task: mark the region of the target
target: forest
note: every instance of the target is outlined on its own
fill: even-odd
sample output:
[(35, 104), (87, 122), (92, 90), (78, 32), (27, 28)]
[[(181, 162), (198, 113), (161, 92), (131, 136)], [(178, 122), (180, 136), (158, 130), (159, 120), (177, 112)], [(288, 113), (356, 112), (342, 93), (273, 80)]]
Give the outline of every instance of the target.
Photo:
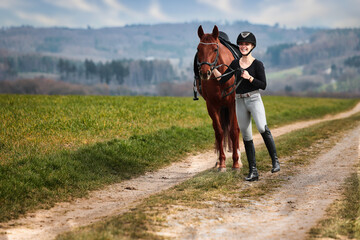
[(44, 78), (54, 78), (67, 83), (88, 85), (92, 86), (104, 84), (109, 85), (124, 85), (136, 88), (166, 82), (175, 81), (179, 79), (175, 72), (171, 63), (167, 60), (113, 60), (104, 62), (100, 61), (96, 62), (90, 59), (86, 59), (83, 61), (48, 56), (44, 56), (40, 54), (12, 55), (2, 51), (0, 54), (0, 83), (5, 80), (12, 81), (30, 76), (32, 72)]

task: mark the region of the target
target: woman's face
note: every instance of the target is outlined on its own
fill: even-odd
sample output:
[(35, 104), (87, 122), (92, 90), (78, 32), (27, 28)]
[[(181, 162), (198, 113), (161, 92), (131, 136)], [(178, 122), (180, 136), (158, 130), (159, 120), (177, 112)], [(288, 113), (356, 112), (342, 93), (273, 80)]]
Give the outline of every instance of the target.
[(238, 46), (239, 46), (239, 49), (242, 55), (245, 55), (251, 51), (251, 49), (255, 46), (251, 43), (245, 42), (240, 42)]

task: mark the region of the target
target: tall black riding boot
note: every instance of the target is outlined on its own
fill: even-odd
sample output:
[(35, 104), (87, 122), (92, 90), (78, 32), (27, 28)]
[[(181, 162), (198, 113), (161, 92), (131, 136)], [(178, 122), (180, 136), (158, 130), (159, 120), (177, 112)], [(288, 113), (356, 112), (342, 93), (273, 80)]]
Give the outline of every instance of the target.
[(247, 141), (244, 140), (245, 150), (247, 158), (249, 165), (249, 175), (244, 179), (247, 181), (254, 181), (258, 180), (259, 175), (256, 167), (255, 150), (253, 140)]
[(272, 169), (271, 171), (272, 173), (280, 171), (280, 166), (279, 161), (277, 155), (275, 144), (271, 133), (268, 127), (266, 125), (265, 128), (265, 132), (260, 134), (262, 135), (262, 136), (269, 153), (270, 156), (272, 160)]

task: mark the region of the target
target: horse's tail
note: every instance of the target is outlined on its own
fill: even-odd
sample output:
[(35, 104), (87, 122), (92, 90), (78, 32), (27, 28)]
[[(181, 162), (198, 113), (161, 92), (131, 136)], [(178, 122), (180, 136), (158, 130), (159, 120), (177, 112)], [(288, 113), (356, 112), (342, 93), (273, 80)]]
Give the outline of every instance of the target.
[(220, 121), (223, 132), (224, 139), (223, 146), (225, 147), (227, 146), (230, 152), (232, 149), (232, 141), (230, 135), (230, 114), (228, 107), (222, 107), (220, 111)]

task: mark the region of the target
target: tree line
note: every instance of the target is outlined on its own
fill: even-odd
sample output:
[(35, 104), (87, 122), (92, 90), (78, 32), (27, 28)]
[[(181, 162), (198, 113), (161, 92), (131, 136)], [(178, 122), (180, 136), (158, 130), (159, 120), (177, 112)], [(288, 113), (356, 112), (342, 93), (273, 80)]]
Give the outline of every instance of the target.
[(171, 63), (166, 60), (113, 60), (104, 62), (100, 61), (96, 62), (90, 59), (86, 59), (82, 61), (46, 56), (36, 54), (20, 55), (14, 56), (0, 52), (0, 80), (6, 80), (17, 79), (21, 73), (35, 73), (54, 74), (58, 75), (60, 80), (67, 82), (92, 85), (100, 83), (117, 85), (140, 86), (151, 84), (155, 84), (172, 81), (179, 78), (176, 74)]
[(60, 79), (65, 81), (69, 80), (72, 82), (79, 82), (79, 80), (84, 79), (88, 83), (104, 83), (109, 84), (112, 82), (118, 84), (124, 84), (124, 78), (129, 75), (129, 71), (128, 62), (121, 60), (115, 60), (104, 62), (96, 62), (87, 59), (79, 64), (78, 62), (73, 62), (69, 60), (60, 58), (57, 63), (57, 71), (60, 75)]
[(279, 44), (268, 47), (263, 59), (267, 64), (265, 65), (278, 68), (287, 68), (295, 66), (304, 65), (315, 61), (322, 60), (344, 56), (350, 56), (355, 54), (360, 51), (360, 29), (338, 29), (334, 30), (328, 30), (320, 31), (313, 35), (311, 39), (307, 42), (287, 43)]

